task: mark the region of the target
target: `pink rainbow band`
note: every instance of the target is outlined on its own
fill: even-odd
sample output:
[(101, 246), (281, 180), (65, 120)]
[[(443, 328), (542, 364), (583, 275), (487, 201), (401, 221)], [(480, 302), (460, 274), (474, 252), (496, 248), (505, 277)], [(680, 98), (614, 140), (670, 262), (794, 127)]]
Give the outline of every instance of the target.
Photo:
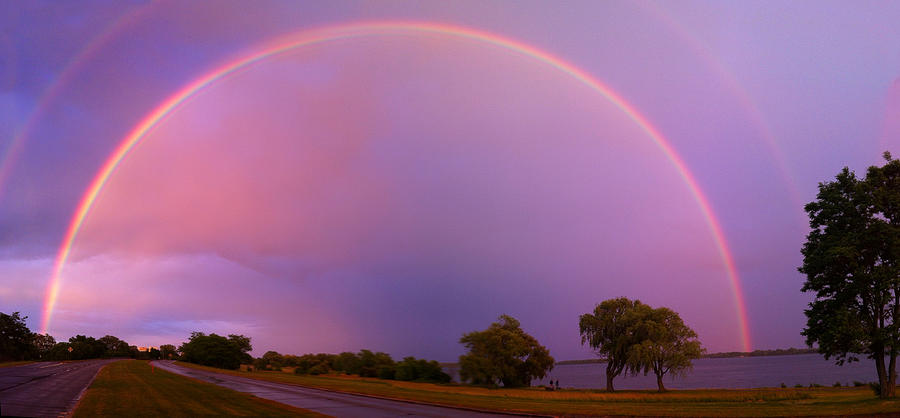
[(749, 352), (751, 347), (746, 310), (737, 270), (720, 225), (707, 198), (701, 191), (697, 181), (671, 145), (649, 121), (619, 95), (586, 72), (554, 55), (523, 43), (480, 30), (444, 24), (412, 22), (366, 22), (334, 26), (304, 31), (258, 48), (254, 52), (220, 66), (181, 89), (161, 104), (139, 123), (124, 139), (106, 161), (88, 188), (75, 212), (62, 242), (55, 261), (51, 278), (46, 292), (41, 333), (47, 333), (62, 279), (62, 271), (80, 229), (95, 200), (118, 165), (141, 140), (152, 129), (169, 114), (204, 88), (217, 80), (266, 58), (305, 46), (343, 39), (377, 35), (417, 34), (428, 33), (450, 36), (482, 42), (529, 56), (547, 64), (571, 76), (602, 95), (616, 106), (641, 127), (674, 165), (696, 201), (711, 231), (714, 242), (722, 259), (734, 298), (743, 349)]

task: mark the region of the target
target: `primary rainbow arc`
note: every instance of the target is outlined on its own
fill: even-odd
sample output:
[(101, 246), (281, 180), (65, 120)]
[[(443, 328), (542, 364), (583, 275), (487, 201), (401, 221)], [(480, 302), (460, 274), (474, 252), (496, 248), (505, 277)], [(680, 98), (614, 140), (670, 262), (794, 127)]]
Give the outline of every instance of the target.
[(603, 96), (623, 112), (645, 132), (673, 164), (695, 200), (709, 228), (715, 245), (724, 265), (735, 302), (736, 313), (739, 324), (742, 348), (749, 352), (751, 347), (746, 309), (738, 274), (719, 221), (693, 175), (669, 142), (648, 120), (618, 94), (582, 69), (550, 53), (518, 41), (480, 30), (447, 24), (415, 22), (363, 22), (303, 31), (267, 44), (254, 52), (220, 66), (182, 88), (150, 112), (121, 142), (100, 169), (82, 198), (71, 220), (55, 260), (51, 278), (46, 291), (41, 332), (47, 334), (62, 280), (62, 272), (80, 228), (99, 194), (118, 165), (133, 149), (160, 121), (186, 101), (212, 83), (261, 60), (301, 47), (344, 39), (380, 35), (434, 34), (455, 37), (485, 43), (530, 57), (562, 71)]

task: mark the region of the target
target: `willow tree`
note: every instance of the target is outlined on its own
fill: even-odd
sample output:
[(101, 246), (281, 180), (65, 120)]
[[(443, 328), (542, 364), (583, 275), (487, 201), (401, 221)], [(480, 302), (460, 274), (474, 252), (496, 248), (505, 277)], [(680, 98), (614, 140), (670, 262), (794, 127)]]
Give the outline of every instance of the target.
[(639, 342), (636, 333), (636, 328), (645, 312), (650, 307), (637, 300), (633, 301), (623, 297), (604, 301), (596, 306), (593, 312), (581, 315), (579, 322), (582, 344), (587, 344), (594, 349), (599, 357), (606, 361), (606, 391), (614, 392), (613, 380), (625, 370), (628, 365), (628, 353), (632, 346)]
[(682, 376), (688, 371), (692, 369), (692, 360), (699, 358), (705, 350), (701, 348), (696, 332), (686, 325), (677, 313), (668, 308), (663, 307), (651, 310), (646, 304), (638, 308), (640, 322), (635, 325), (634, 332), (636, 341), (627, 351), (627, 368), (635, 374), (641, 372), (646, 375), (652, 372), (657, 376), (658, 391), (662, 392), (666, 390), (663, 383), (663, 377), (667, 374), (674, 376)]
[(900, 161), (894, 160), (886, 151), (884, 167), (871, 166), (862, 180), (846, 167), (830, 182), (820, 183), (816, 200), (806, 205), (805, 210), (809, 214), (811, 230), (802, 249), (803, 264), (799, 269), (807, 278), (801, 290), (815, 293), (815, 298), (805, 312), (808, 318), (807, 325), (802, 333), (810, 346), (817, 344), (820, 352), (840, 365), (858, 360), (858, 355), (864, 355), (874, 360), (882, 398), (895, 396), (897, 357), (900, 346), (900, 204)]

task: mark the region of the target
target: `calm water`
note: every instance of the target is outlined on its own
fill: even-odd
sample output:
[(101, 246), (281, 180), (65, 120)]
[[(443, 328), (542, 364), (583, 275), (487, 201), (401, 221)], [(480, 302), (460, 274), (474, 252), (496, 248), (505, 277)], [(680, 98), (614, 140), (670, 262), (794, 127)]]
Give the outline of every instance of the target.
[[(839, 366), (817, 354), (736, 358), (708, 359), (695, 360), (693, 371), (684, 377), (675, 379), (667, 376), (663, 380), (667, 388), (676, 389), (715, 388), (743, 388), (776, 387), (783, 383), (789, 386), (800, 384), (807, 387), (811, 382), (831, 387), (838, 380), (843, 385), (852, 385), (854, 381), (868, 382), (877, 380), (873, 360), (864, 359), (849, 365)], [(549, 379), (560, 380), (560, 387), (581, 388), (605, 388), (605, 364), (596, 363), (577, 365), (557, 365), (545, 379), (533, 381), (534, 385), (548, 384)], [(619, 376), (614, 380), (615, 389), (656, 389), (656, 375), (646, 376)], [(448, 369), (454, 380), (458, 382), (458, 370)]]

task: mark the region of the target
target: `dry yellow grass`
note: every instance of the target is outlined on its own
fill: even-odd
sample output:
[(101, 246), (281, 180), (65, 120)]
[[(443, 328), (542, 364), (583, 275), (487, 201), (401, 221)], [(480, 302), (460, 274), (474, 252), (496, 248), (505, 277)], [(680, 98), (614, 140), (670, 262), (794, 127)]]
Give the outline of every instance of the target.
[(784, 388), (713, 390), (681, 390), (659, 393), (652, 391), (623, 391), (612, 393), (596, 390), (574, 390), (548, 391), (538, 388), (508, 389), (393, 381), (342, 375), (300, 376), (279, 372), (248, 372), (228, 371), (181, 363), (187, 366), (258, 379), (318, 388), (439, 404), (502, 411), (557, 415), (639, 415), (666, 416), (782, 416), (867, 414), (871, 415), (900, 416), (900, 400), (880, 400), (867, 388)]

